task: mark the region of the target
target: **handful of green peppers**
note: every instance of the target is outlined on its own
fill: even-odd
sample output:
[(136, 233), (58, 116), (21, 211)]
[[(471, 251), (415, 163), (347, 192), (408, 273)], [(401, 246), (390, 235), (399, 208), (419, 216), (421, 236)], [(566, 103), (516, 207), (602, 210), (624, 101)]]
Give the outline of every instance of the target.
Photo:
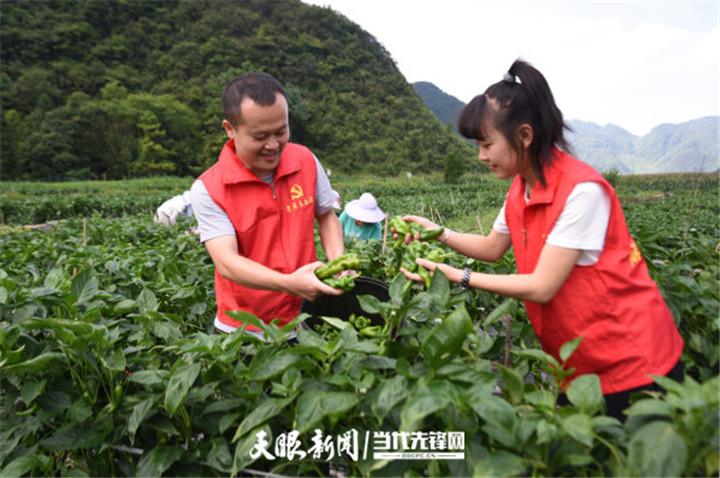
[(425, 229), (420, 224), (413, 222), (409, 223), (403, 220), (401, 216), (394, 216), (390, 221), (389, 225), (391, 226), (398, 235), (395, 245), (397, 247), (403, 243), (406, 235), (409, 231), (414, 238), (415, 232), (419, 232), (419, 239), (422, 241), (430, 241), (435, 239), (444, 232), (445, 228), (441, 226), (433, 229)]
[(359, 268), (362, 261), (356, 254), (345, 254), (337, 257), (323, 266), (318, 267), (315, 271), (316, 277), (331, 287), (343, 290), (347, 292), (354, 288), (354, 280), (360, 275), (347, 275), (337, 278), (333, 276), (345, 270), (355, 270)]
[(434, 240), (445, 231), (445, 227), (440, 227), (433, 229), (425, 229), (417, 223), (408, 223), (399, 216), (396, 216), (391, 219), (390, 224), (398, 235), (394, 248), (398, 249), (404, 245), (405, 235), (409, 232), (414, 236), (418, 231), (420, 241), (413, 241), (409, 245), (405, 246), (400, 259), (400, 266), (410, 272), (414, 272), (421, 276), (425, 283), (426, 287), (429, 287), (431, 278), (429, 271), (416, 263), (416, 258), (424, 258), (436, 262), (443, 262), (448, 255), (440, 248), (426, 241)]

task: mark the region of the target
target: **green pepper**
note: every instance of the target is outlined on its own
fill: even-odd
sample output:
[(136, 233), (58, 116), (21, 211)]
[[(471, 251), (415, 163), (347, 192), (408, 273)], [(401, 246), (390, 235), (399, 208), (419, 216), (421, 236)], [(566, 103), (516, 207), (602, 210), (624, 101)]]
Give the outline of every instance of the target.
[(421, 266), (417, 266), (417, 274), (424, 280), (426, 287), (430, 287), (431, 277), (429, 271), (425, 268)]
[(343, 290), (347, 292), (354, 288), (354, 279), (360, 275), (346, 275), (339, 278), (332, 277), (328, 277), (321, 280), (326, 284), (334, 288)]
[(119, 384), (116, 384), (113, 391), (112, 404), (112, 409), (115, 410), (120, 405), (122, 398), (123, 393), (123, 389), (122, 384), (118, 383)]
[(445, 254), (441, 249), (437, 248), (433, 248), (428, 251), (427, 252), (424, 257), (429, 260), (435, 262), (441, 262), (445, 259)]
[(356, 254), (349, 254), (343, 255), (337, 257), (325, 265), (318, 267), (315, 271), (316, 276), (321, 280), (331, 277), (345, 270), (355, 270), (360, 267), (361, 261)]
[(410, 231), (409, 226), (407, 222), (403, 220), (401, 216), (394, 216), (390, 221), (390, 225), (399, 236), (404, 236)]
[(439, 235), (443, 233), (445, 229), (444, 227), (440, 227), (433, 229), (425, 229), (421, 231), (419, 235), (419, 239), (424, 241), (428, 241), (436, 239)]
[(359, 330), (359, 334), (369, 337), (375, 337), (381, 332), (382, 328), (381, 326), (367, 326)]
[(362, 316), (358, 316), (360, 317), (357, 317), (353, 325), (358, 330), (360, 330), (367, 327), (371, 325), (371, 321), (369, 318)]

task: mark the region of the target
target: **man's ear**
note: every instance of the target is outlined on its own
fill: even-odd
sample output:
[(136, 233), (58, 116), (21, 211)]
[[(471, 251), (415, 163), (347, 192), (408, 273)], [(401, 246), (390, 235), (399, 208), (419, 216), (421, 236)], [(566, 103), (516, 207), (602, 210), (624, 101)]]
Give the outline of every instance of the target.
[(518, 129), (517, 133), (517, 137), (524, 150), (525, 149), (528, 149), (532, 143), (534, 138), (534, 132), (532, 127), (528, 124), (522, 124)]
[(228, 120), (223, 120), (222, 124), (224, 128), (229, 139), (235, 139), (235, 129), (232, 125)]

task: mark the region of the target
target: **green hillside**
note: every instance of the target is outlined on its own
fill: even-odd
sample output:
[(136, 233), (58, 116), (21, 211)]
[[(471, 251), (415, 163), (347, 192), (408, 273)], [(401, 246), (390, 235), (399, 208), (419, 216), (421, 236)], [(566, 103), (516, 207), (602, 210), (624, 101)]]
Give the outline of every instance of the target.
[(2, 108), (0, 180), (33, 179), (107, 179), (159, 175), (196, 175), (214, 162), (225, 139), (219, 98), (227, 81), (244, 72), (265, 71), (277, 77), (286, 87), (290, 102), (292, 140), (310, 146), (326, 167), (339, 172), (391, 175), (406, 171), (422, 172), (443, 170), (446, 157), (473, 157), (474, 151), (432, 115), (399, 71), (388, 53), (374, 38), (351, 21), (329, 9), (306, 5), (296, 0), (272, 1), (77, 1), (35, 2), (3, 0), (0, 4), (0, 104)]

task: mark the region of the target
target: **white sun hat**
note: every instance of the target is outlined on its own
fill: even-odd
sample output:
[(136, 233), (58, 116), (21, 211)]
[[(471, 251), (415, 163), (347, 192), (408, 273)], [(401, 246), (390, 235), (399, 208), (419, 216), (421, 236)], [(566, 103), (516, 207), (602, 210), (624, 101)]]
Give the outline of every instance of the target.
[(356, 220), (368, 223), (376, 223), (382, 221), (386, 214), (378, 207), (377, 202), (373, 195), (370, 193), (363, 193), (359, 199), (351, 201), (345, 206), (345, 212), (351, 217)]

